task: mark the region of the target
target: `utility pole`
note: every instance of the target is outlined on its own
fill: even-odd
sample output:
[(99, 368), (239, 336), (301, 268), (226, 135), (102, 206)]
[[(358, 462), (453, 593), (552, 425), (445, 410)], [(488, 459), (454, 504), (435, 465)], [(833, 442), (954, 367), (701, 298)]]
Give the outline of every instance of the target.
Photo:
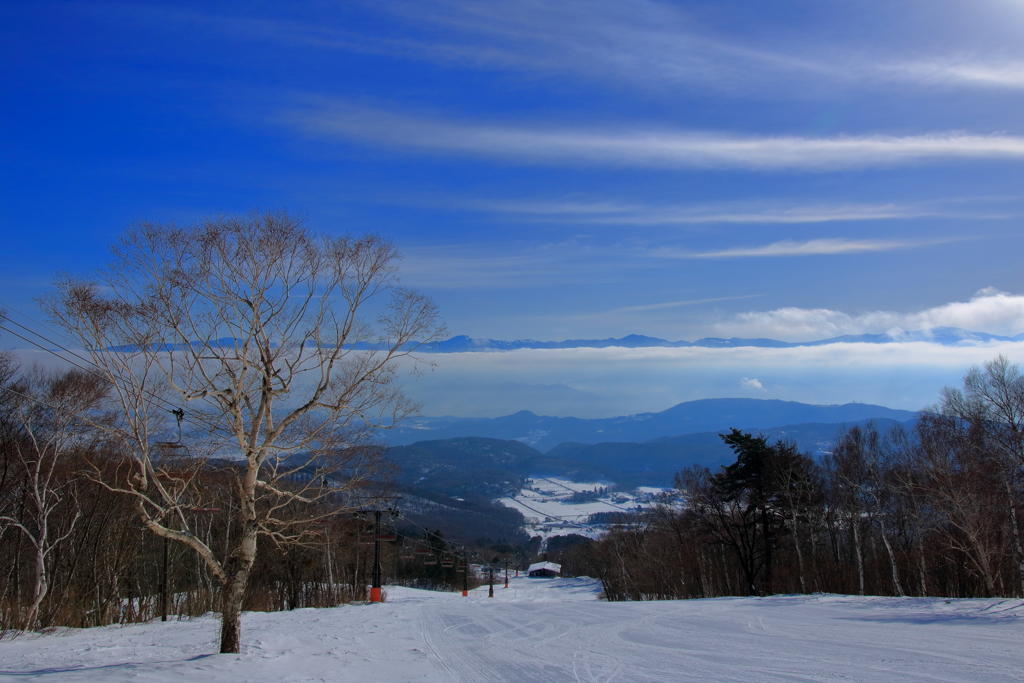
[(382, 569), (380, 559), (380, 544), (381, 522), (382, 510), (374, 510), (375, 520), (374, 562), (372, 571), (370, 599), (371, 603), (381, 602), (382, 576)]
[(167, 622), (169, 590), (168, 582), (169, 566), (169, 537), (163, 536), (163, 555), (162, 572), (161, 595), (161, 622)]
[(332, 567), (331, 544), (331, 540), (329, 534), (329, 524), (324, 524), (324, 533), (326, 557), (328, 586), (328, 602), (330, 606), (334, 606), (335, 586)]
[(462, 593), (463, 597), (468, 597), (468, 577), (469, 571), (468, 554), (463, 554), (463, 584)]
[(505, 576), (505, 581), (504, 588), (508, 589), (509, 585), (508, 560), (507, 557), (504, 562)]
[[(162, 583), (160, 588), (161, 594), (161, 621), (166, 623), (167, 619), (169, 594), (169, 537), (163, 536)], [(186, 445), (182, 443), (181, 423), (185, 414), (183, 409), (173, 409), (169, 411), (176, 417), (178, 432), (178, 440), (173, 442), (156, 442), (155, 445), (172, 453), (178, 450), (184, 450), (191, 459), (191, 454)]]
[(489, 578), (489, 593), (488, 598), (494, 598), (493, 583), (493, 578), (494, 568), (492, 563), (488, 568)]

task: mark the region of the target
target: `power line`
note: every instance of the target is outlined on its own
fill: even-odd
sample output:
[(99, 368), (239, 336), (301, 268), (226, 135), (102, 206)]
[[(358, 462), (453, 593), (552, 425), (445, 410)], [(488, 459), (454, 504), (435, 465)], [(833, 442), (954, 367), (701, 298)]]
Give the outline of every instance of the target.
[[(9, 315), (4, 314), (0, 318), (41, 339), (45, 342), (62, 350), (75, 358), (92, 367), (85, 367), (65, 358), (39, 343), (1, 325), (0, 329), (5, 331), (31, 344), (41, 350), (105, 381), (109, 381), (109, 377), (102, 373), (102, 368), (95, 362), (59, 344), (48, 337), (37, 332), (11, 319)], [(143, 387), (139, 387), (139, 391), (151, 397), (164, 409), (176, 416), (183, 410), (165, 398)], [(0, 301), (0, 310), (12, 311), (52, 334), (63, 337), (60, 333), (44, 325), (33, 320), (28, 316)], [(192, 410), (190, 414), (195, 418), (203, 414)], [(93, 368), (101, 371), (97, 372)]]
[[(92, 361), (57, 343), (45, 336), (13, 320), (9, 316), (5, 315), (1, 317), (9, 323), (16, 326), (29, 333), (58, 348), (72, 356), (84, 362), (95, 365)], [(28, 339), (11, 330), (0, 327), (2, 329), (46, 351), (53, 353), (51, 350), (41, 347), (38, 343)], [(48, 331), (53, 332), (45, 327)]]
[(4, 310), (6, 312), (13, 312), (33, 324), (45, 330), (52, 335), (54, 335), (70, 343), (73, 343), (71, 339), (65, 334), (58, 330), (51, 328), (18, 310), (3, 302), (0, 302), (0, 310)]
[[(92, 367), (84, 366), (60, 355), (36, 341), (28, 338), (0, 324), (0, 329), (21, 339), (43, 351), (80, 369), (104, 381), (109, 381), (109, 377), (96, 370), (102, 370), (95, 362), (80, 355), (45, 336), (11, 319), (6, 311), (13, 311), (29, 320), (28, 316), (0, 302), (6, 310), (0, 318), (1, 319), (50, 344)], [(151, 397), (165, 409), (175, 414), (181, 409), (164, 398), (147, 389), (140, 387), (140, 391)], [(52, 329), (40, 324), (38, 325), (49, 332), (54, 333)]]
[[(17, 332), (0, 325), (0, 329), (9, 333), (35, 346), (41, 350), (69, 363), (74, 366), (99, 378), (108, 381), (108, 378), (90, 368), (78, 364), (57, 354), (51, 350), (46, 348), (37, 342), (27, 338)], [(8, 322), (22, 328), (48, 342), (53, 343), (52, 341), (38, 334), (11, 320), (5, 316), (4, 319)], [(92, 363), (91, 362), (58, 345), (53, 344), (84, 362)]]
[[(93, 369), (79, 364), (58, 354), (39, 343), (20, 334), (0, 324), (0, 329), (21, 339), (43, 351), (80, 369), (104, 381), (110, 381), (108, 377)], [(140, 388), (140, 390), (162, 404), (165, 409), (172, 413), (179, 408), (164, 398), (146, 389)], [(69, 351), (67, 352), (77, 358), (98, 368), (96, 364), (83, 358)], [(30, 333), (34, 334), (50, 344), (54, 342), (28, 329)], [(25, 329), (24, 327), (6, 317), (3, 318), (7, 321)], [(53, 344), (59, 348), (64, 348), (57, 345)]]
[[(4, 314), (0, 317), (12, 324), (54, 346), (83, 362), (97, 368), (100, 368), (94, 361), (79, 354), (59, 344), (48, 337), (37, 332), (11, 319), (9, 315)], [(72, 361), (65, 359), (34, 341), (26, 338), (11, 330), (0, 326), (0, 328), (24, 340), (40, 349), (72, 364), (86, 371), (91, 372), (102, 379), (107, 380), (106, 376), (96, 373), (90, 369), (79, 366)], [(51, 334), (63, 337), (61, 333), (34, 321), (26, 315), (1, 302), (0, 303), (0, 310), (6, 311), (13, 311), (24, 318), (34, 323)], [(147, 390), (143, 390), (154, 398), (170, 405), (166, 400)]]

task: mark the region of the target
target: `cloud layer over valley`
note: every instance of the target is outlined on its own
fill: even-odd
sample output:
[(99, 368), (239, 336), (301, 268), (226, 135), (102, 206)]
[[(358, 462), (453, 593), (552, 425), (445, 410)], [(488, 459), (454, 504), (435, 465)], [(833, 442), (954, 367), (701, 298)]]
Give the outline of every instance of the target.
[(527, 409), (539, 414), (584, 417), (599, 417), (659, 411), (683, 401), (727, 397), (771, 398), (817, 404), (839, 404), (857, 401), (916, 411), (935, 402), (942, 386), (959, 384), (966, 370), (1002, 353), (1013, 359), (1024, 359), (1024, 341), (953, 347), (920, 342), (884, 344), (846, 344), (778, 349), (744, 347), (728, 349), (686, 348), (514, 350), (505, 352), (461, 353), (430, 357), (437, 369), (405, 384), (411, 396), (423, 404), (423, 414), (492, 417)]

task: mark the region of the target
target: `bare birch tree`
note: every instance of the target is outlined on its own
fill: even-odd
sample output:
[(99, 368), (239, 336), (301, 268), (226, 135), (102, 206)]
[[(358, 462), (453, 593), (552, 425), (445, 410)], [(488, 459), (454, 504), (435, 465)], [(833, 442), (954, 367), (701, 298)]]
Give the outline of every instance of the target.
[(963, 390), (951, 387), (944, 387), (938, 410), (944, 415), (957, 418), (983, 433), (988, 447), (986, 451), (994, 461), (999, 471), (1009, 523), (1020, 588), (1024, 595), (1024, 541), (1021, 534), (1017, 503), (1024, 478), (1024, 377), (1016, 364), (1011, 363), (1007, 357), (1001, 355), (984, 363), (982, 367), (974, 366), (965, 374)]
[[(112, 386), (122, 420), (115, 434), (128, 457), (123, 474), (105, 485), (134, 497), (142, 523), (157, 535), (186, 544), (200, 555), (222, 587), (221, 652), (239, 652), (242, 603), (261, 537), (278, 543), (301, 542), (312, 532), (309, 525), (329, 507), (312, 504), (310, 516), (294, 515), (296, 504), (338, 501), (338, 489), (358, 489), (376, 472), (382, 450), (373, 443), (374, 429), (390, 427), (416, 409), (398, 387), (399, 361), (444, 333), (432, 300), (400, 286), (397, 276), (398, 253), (390, 241), (371, 234), (358, 238), (316, 235), (286, 213), (252, 213), (246, 216), (215, 219), (187, 227), (139, 222), (112, 246), (113, 260), (94, 280), (60, 276), (55, 294), (41, 302), (53, 320), (80, 342)], [(196, 477), (209, 460), (234, 462), (234, 530), (225, 556), (220, 556), (190, 528), (191, 511), (210, 505)], [(184, 416), (184, 430), (176, 433), (170, 415)]]
[(930, 499), (942, 521), (941, 528), (949, 549), (962, 553), (984, 585), (986, 596), (999, 595), (997, 583), (999, 574), (998, 569), (1004, 550), (1002, 513), (1005, 509), (998, 462), (989, 457), (981, 428), (955, 417), (926, 412), (917, 423), (916, 431), (920, 445), (915, 466), (924, 476)]
[(847, 520), (851, 532), (856, 563), (859, 595), (865, 595), (865, 579), (864, 552), (862, 534), (862, 522), (868, 511), (867, 496), (870, 478), (866, 454), (867, 449), (877, 446), (877, 432), (866, 433), (857, 425), (841, 434), (834, 447), (831, 455), (827, 456), (824, 463), (829, 475), (835, 482), (834, 492), (836, 505), (840, 512)]
[[(11, 421), (16, 431), (6, 443), (18, 469), (19, 496), (0, 516), (0, 524), (12, 527), (21, 532), (33, 550), (34, 576), (31, 600), (21, 620), (23, 631), (36, 628), (40, 607), (49, 590), (48, 560), (51, 554), (71, 534), (80, 515), (75, 499), (74, 480), (67, 470), (67, 461), (74, 451), (99, 435), (88, 415), (99, 405), (107, 390), (106, 382), (80, 369), (48, 374), (36, 367), (6, 387), (13, 404), (10, 408)], [(61, 506), (71, 507), (70, 514), (55, 514)]]

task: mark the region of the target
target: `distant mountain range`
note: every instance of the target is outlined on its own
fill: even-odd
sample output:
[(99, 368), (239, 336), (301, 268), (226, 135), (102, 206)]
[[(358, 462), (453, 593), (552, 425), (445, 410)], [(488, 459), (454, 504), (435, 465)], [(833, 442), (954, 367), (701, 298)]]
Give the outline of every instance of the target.
[[(564, 340), (559, 342), (528, 339), (509, 341), (458, 335), (447, 340), (419, 346), (419, 342), (411, 342), (401, 347), (407, 349), (418, 348), (419, 352), (432, 353), (452, 353), (538, 349), (603, 348), (695, 347), (714, 348), (758, 347), (763, 348), (789, 348), (847, 343), (883, 344), (905, 342), (924, 342), (950, 346), (966, 343), (982, 343), (995, 341), (1010, 342), (1024, 341), (1024, 333), (1010, 337), (949, 327), (936, 327), (925, 330), (877, 334), (846, 335), (822, 340), (798, 342), (787, 342), (764, 338), (703, 338), (696, 341), (672, 341), (641, 335), (632, 334), (621, 338)], [(240, 339), (227, 337), (205, 342), (189, 342), (192, 347), (232, 348), (241, 343)], [(357, 350), (378, 350), (387, 348), (387, 343), (359, 342), (350, 346)], [(187, 348), (185, 343), (159, 345), (160, 350), (171, 351)], [(138, 350), (134, 345), (109, 346), (110, 350), (124, 352)]]
[[(480, 437), (518, 441), (544, 453), (563, 443), (587, 445), (611, 442), (671, 442), (673, 437), (704, 433), (715, 433), (733, 428), (765, 431), (788, 426), (825, 425), (812, 430), (816, 435), (828, 430), (827, 441), (842, 424), (853, 424), (872, 419), (902, 422), (914, 420), (917, 413), (861, 403), (838, 405), (814, 405), (777, 400), (726, 398), (685, 402), (661, 412), (597, 419), (542, 416), (526, 411), (496, 418), (423, 417), (410, 419), (400, 427), (382, 432), (381, 436), (392, 446), (406, 445), (421, 441), (467, 437)], [(802, 446), (816, 451), (811, 438), (803, 438)]]
[(532, 349), (604, 348), (613, 347), (634, 348), (657, 347), (694, 347), (717, 348), (753, 347), (772, 348), (790, 348), (804, 346), (817, 346), (841, 343), (860, 343), (881, 344), (903, 342), (926, 342), (944, 345), (999, 341), (1024, 341), (1024, 334), (1009, 337), (948, 327), (936, 327), (930, 329), (910, 332), (874, 334), (846, 335), (823, 340), (799, 342), (787, 342), (762, 338), (703, 338), (696, 341), (674, 341), (634, 334), (619, 338), (554, 341), (520, 340), (508, 341), (483, 338), (473, 338), (463, 335), (430, 345), (422, 350), (435, 353), (451, 353)]

